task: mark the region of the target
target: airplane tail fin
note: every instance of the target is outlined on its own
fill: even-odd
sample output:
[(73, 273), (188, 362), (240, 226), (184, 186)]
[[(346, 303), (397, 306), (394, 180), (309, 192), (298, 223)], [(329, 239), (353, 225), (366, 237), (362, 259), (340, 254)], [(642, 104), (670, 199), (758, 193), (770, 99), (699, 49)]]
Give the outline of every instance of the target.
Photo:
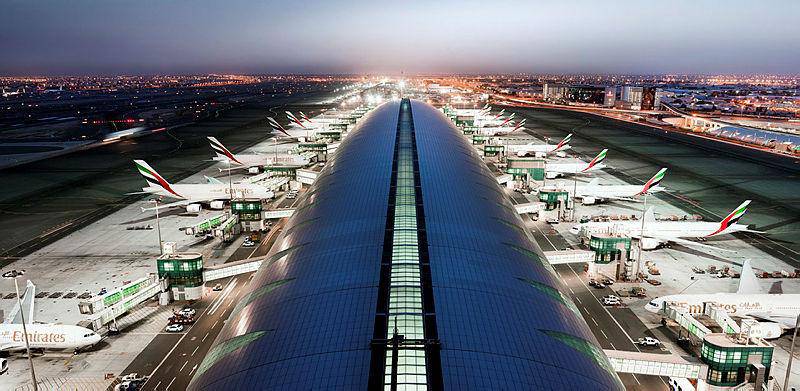
[(268, 121), (271, 126), (274, 130), (277, 130), (283, 133), (287, 136), (291, 137), (290, 135), (285, 128), (272, 117), (268, 117)]
[(721, 221), (719, 226), (717, 230), (706, 236), (713, 236), (723, 232), (732, 225), (738, 222), (741, 217), (746, 213), (748, 205), (750, 204), (751, 200), (746, 200), (741, 204)]
[(28, 279), (26, 288), (21, 297), (21, 302), (22, 306), (20, 307), (19, 303), (15, 305), (5, 323), (14, 324), (21, 324), (23, 315), (24, 315), (26, 325), (35, 322), (34, 316), (35, 314), (34, 302), (35, 296), (35, 285)]
[(288, 119), (293, 122), (305, 129), (306, 128), (304, 124), (294, 115), (289, 111), (285, 111), (286, 114)]
[(586, 168), (585, 168), (581, 171), (585, 172), (588, 171), (599, 164), (605, 159), (607, 155), (608, 149), (604, 149), (591, 161), (590, 161)]
[(220, 142), (214, 137), (208, 136), (207, 138), (209, 141), (212, 148), (216, 153), (220, 157), (236, 163), (241, 164), (241, 162), (236, 158), (234, 154), (230, 151)]
[(554, 152), (559, 150), (569, 143), (569, 142), (574, 134), (570, 133), (560, 141), (554, 149)]
[(311, 123), (312, 122), (310, 118), (304, 113), (301, 111), (299, 111), (301, 118), (309, 123)]
[(661, 168), (654, 176), (645, 183), (642, 189), (639, 194), (646, 194), (652, 188), (656, 186), (664, 179), (667, 168)]
[(758, 279), (752, 268), (750, 264), (750, 260), (746, 259), (742, 266), (742, 270), (738, 289), (736, 294), (754, 294), (763, 293), (763, 292), (759, 284)]
[(179, 198), (183, 198), (172, 189), (172, 185), (168, 182), (160, 175), (147, 163), (143, 160), (133, 160), (139, 172), (146, 180), (151, 187), (159, 187)]

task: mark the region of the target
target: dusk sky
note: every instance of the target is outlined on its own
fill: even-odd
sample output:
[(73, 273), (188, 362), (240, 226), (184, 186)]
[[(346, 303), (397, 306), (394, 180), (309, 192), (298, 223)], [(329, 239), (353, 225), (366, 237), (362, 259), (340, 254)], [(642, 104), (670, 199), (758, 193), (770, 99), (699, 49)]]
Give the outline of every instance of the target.
[(0, 6), (0, 74), (132, 74), (208, 72), (285, 73), (365, 72), (380, 73), (502, 72), (559, 73), (800, 73), (800, 1), (502, 1), (368, 1), (326, 1), (164, 0), (52, 1), (4, 0)]

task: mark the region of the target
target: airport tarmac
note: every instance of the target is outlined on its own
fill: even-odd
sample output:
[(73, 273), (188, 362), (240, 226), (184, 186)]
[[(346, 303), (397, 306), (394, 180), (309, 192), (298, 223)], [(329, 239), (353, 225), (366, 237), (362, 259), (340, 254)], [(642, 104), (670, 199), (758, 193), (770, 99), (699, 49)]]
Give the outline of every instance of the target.
[[(642, 184), (661, 167), (670, 168), (662, 184), (669, 190), (648, 198), (648, 206), (654, 206), (657, 215), (699, 215), (706, 221), (719, 221), (745, 199), (754, 199), (740, 223), (755, 224), (757, 229), (767, 231), (766, 235), (741, 233), (709, 239), (705, 244), (727, 248), (733, 252), (692, 248), (676, 245), (643, 253), (643, 260), (655, 263), (661, 271), (661, 286), (643, 285), (648, 291), (647, 298), (623, 298), (624, 307), (607, 309), (613, 316), (605, 318), (602, 309), (581, 307), (584, 302), (594, 303), (588, 293), (598, 297), (614, 292), (609, 289), (598, 290), (586, 287), (586, 291), (574, 290), (585, 273), (575, 265), (560, 265), (556, 268), (570, 289), (570, 293), (589, 324), (598, 328), (595, 334), (602, 347), (619, 349), (628, 339), (608, 331), (627, 331), (634, 340), (641, 336), (653, 336), (665, 342), (666, 349), (681, 354), (687, 354), (673, 342), (676, 334), (661, 325), (661, 316), (643, 310), (650, 298), (679, 293), (735, 292), (739, 279), (714, 278), (709, 275), (693, 275), (691, 267), (731, 267), (736, 271), (747, 258), (756, 271), (792, 271), (799, 266), (797, 231), (800, 183), (797, 174), (679, 144), (671, 144), (621, 128), (625, 126), (636, 126), (573, 113), (551, 110), (524, 109), (517, 111), (528, 119), (526, 132), (515, 135), (519, 137), (549, 137), (551, 144), (569, 133), (574, 133), (570, 154), (576, 154), (589, 161), (601, 148), (608, 148), (607, 169), (576, 180), (579, 184), (587, 182), (596, 176), (602, 178), (602, 184)], [(552, 225), (531, 221), (528, 227), (542, 248), (547, 251), (579, 247), (578, 237), (568, 232), (574, 222), (565, 222)], [(576, 216), (610, 215), (619, 214), (641, 216), (642, 203), (613, 202), (588, 206), (577, 204)], [(776, 345), (771, 375), (782, 380), (785, 373), (791, 334), (770, 342)], [(762, 287), (767, 293), (800, 292), (800, 279), (762, 279)], [(660, 384), (632, 383), (627, 375), (621, 375), (628, 388), (652, 389)], [(573, 184), (572, 177), (546, 181), (550, 186), (559, 183), (568, 190)], [(800, 382), (800, 370), (794, 368), (791, 375), (792, 381)], [(637, 284), (616, 283), (614, 289), (624, 289)], [(637, 380), (659, 378), (637, 375)], [(513, 197), (523, 197), (518, 192)]]
[(545, 109), (509, 108), (526, 120), (527, 133), (538, 138), (548, 137), (554, 142), (569, 133), (575, 134), (570, 144), (573, 151), (589, 159), (604, 147), (609, 149), (607, 163), (610, 167), (607, 172), (630, 183), (643, 183), (662, 167), (670, 168), (662, 184), (671, 191), (654, 196), (692, 214), (700, 214), (705, 220), (718, 221), (746, 199), (754, 200), (748, 209), (747, 222), (768, 234), (743, 234), (739, 236), (788, 263), (793, 269), (800, 267), (800, 174), (700, 148), (692, 145), (677, 143), (636, 132), (639, 125), (578, 112)]
[(213, 135), (219, 138), (233, 151), (242, 150), (270, 137), (266, 116), (271, 115), (283, 122), (284, 110), (297, 108), (312, 113), (327, 106), (307, 103), (328, 97), (328, 93), (303, 93), (284, 98), (266, 98), (257, 104), (229, 110), (219, 117), (144, 137), (125, 141), (32, 163), (4, 170), (0, 178), (0, 185), (4, 190), (0, 196), (0, 218), (4, 223), (0, 230), (0, 267), (50, 243), (139, 199), (142, 195), (126, 195), (141, 190), (142, 183), (132, 163), (132, 159), (144, 159), (154, 166), (161, 174), (173, 180), (182, 179), (211, 165), (209, 161), (213, 155), (205, 136)]
[[(138, 200), (111, 213), (16, 261), (12, 266), (26, 269), (26, 276), (37, 285), (37, 293), (48, 292), (48, 297), (36, 300), (37, 321), (75, 324), (87, 317), (78, 312), (79, 295), (85, 293), (97, 294), (103, 287), (110, 290), (128, 281), (156, 272), (155, 258), (159, 255), (155, 213), (141, 209), (153, 205), (144, 200)], [(180, 360), (173, 355), (186, 355), (182, 347), (195, 342), (194, 335), (202, 330), (198, 345), (188, 349), (198, 364), (221, 328), (234, 303), (246, 292), (245, 285), (249, 275), (235, 277), (223, 282), (232, 286), (220, 310), (215, 310), (215, 300), (221, 295), (211, 289), (215, 283), (207, 285), (205, 298), (193, 304), (199, 314), (212, 313), (200, 319), (195, 326), (182, 333), (165, 333), (164, 329), (173, 310), (184, 303), (160, 308), (154, 300), (141, 305), (117, 322), (122, 334), (107, 337), (96, 346), (79, 354), (49, 352), (43, 356), (34, 358), (38, 380), (43, 384), (84, 389), (105, 390), (119, 375), (133, 372), (148, 374), (157, 369), (156, 378), (165, 377), (174, 378), (171, 360)], [(228, 244), (216, 239), (197, 238), (178, 230), (225, 212), (218, 210), (203, 210), (198, 214), (188, 214), (181, 208), (161, 212), (159, 221), (163, 242), (176, 242), (178, 251), (201, 252), (208, 266), (266, 254), (280, 232), (280, 223), (254, 247), (243, 247), (241, 237)], [(0, 384), (22, 390), (30, 387), (27, 358), (22, 355), (13, 355), (9, 361), (10, 367)], [(228, 175), (225, 163), (214, 163), (209, 167), (194, 173), (177, 182), (204, 183), (209, 175), (227, 183)], [(294, 145), (281, 141), (276, 143), (267, 139), (242, 152), (285, 155)], [(289, 208), (297, 199), (286, 199), (280, 196), (269, 203), (268, 207)], [(2, 279), (0, 286), (1, 297), (13, 292), (13, 283)], [(147, 184), (138, 173), (131, 171), (129, 181), (140, 188)], [(12, 309), (17, 300), (0, 300), (0, 308), (6, 312)], [(180, 389), (185, 388), (191, 378), (187, 371), (186, 377), (179, 379)], [(226, 145), (241, 145), (241, 141), (234, 138), (225, 138)], [(209, 159), (213, 154), (211, 148), (204, 144), (205, 156)], [(244, 177), (240, 171), (231, 176), (234, 182)], [(58, 298), (49, 298), (57, 292), (61, 293)], [(130, 229), (148, 226), (152, 229)], [(155, 388), (156, 381), (147, 385)], [(171, 351), (170, 360), (164, 360)], [(168, 363), (157, 367), (160, 362)], [(172, 175), (162, 174), (171, 179)]]

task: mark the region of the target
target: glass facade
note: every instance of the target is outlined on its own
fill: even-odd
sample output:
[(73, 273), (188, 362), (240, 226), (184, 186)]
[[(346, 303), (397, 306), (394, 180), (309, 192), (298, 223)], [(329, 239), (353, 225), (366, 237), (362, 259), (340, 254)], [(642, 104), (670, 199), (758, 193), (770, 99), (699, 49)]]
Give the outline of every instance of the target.
[(262, 203), (261, 200), (233, 200), (231, 203), (232, 212), (238, 215), (240, 221), (256, 221), (261, 220)]
[(734, 386), (740, 384), (745, 381), (748, 374), (753, 368), (748, 364), (751, 356), (765, 367), (767, 372), (763, 378), (767, 378), (771, 364), (773, 351), (774, 347), (770, 346), (737, 345), (735, 346), (718, 346), (705, 339), (701, 348), (701, 360), (708, 365), (708, 375), (707, 380), (709, 384), (717, 386)]
[[(215, 341), (214, 358), (190, 384), (192, 390), (278, 390), (297, 389), (358, 390), (383, 388), (396, 364), (398, 389), (619, 390), (623, 388), (585, 322), (574, 311), (563, 286), (530, 237), (507, 196), (470, 143), (443, 114), (424, 102), (410, 101), (413, 114), (412, 169), (406, 163), (410, 155), (401, 155), (406, 139), (397, 136), (401, 102), (389, 102), (368, 113), (343, 141), (288, 222), (276, 247), (283, 249), (303, 245), (285, 256), (260, 268), (249, 286), (254, 292), (228, 321)], [(407, 341), (391, 355), (388, 341), (394, 334), (395, 323)]]
[(623, 259), (623, 254), (625, 254), (625, 259), (630, 258), (631, 239), (628, 237), (617, 237), (599, 236), (591, 235), (589, 242), (589, 247), (595, 254), (595, 263), (606, 264)]
[(201, 254), (191, 255), (183, 254), (177, 257), (165, 256), (157, 259), (157, 266), (159, 278), (169, 277), (170, 287), (200, 287), (203, 283), (203, 260)]

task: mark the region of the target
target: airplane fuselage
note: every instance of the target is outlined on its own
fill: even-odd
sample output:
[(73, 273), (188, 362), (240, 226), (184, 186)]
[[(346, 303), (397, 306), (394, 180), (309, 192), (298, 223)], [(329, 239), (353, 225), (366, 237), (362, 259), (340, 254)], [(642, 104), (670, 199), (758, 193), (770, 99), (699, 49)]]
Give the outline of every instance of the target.
[(580, 174), (584, 173), (599, 170), (607, 167), (601, 163), (597, 164), (592, 167), (587, 169), (589, 163), (584, 163), (546, 163), (545, 170), (549, 173), (561, 175), (568, 174)]
[[(101, 337), (89, 329), (77, 326), (69, 325), (43, 324), (26, 324), (28, 337), (28, 341), (32, 349), (76, 349), (93, 345), (100, 341)], [(26, 348), (25, 341), (25, 335), (22, 324), (0, 324), (0, 351), (10, 351), (23, 350)]]
[[(733, 224), (721, 231), (717, 232), (720, 227), (720, 222), (682, 221), (646, 221), (644, 231), (646, 238), (648, 233), (656, 234), (661, 237), (687, 238), (698, 238), (714, 236), (747, 230), (747, 226), (740, 224)], [(590, 222), (577, 225), (586, 232), (591, 233), (597, 233), (614, 231), (635, 237), (641, 236), (642, 229), (642, 225), (641, 221), (631, 220), (626, 221)]]
[[(627, 198), (632, 198), (639, 195), (642, 191), (643, 187), (640, 185), (601, 185), (587, 186), (585, 185), (576, 187), (575, 198), (592, 197), (600, 199)], [(664, 188), (659, 186), (649, 188), (648, 193), (654, 193), (659, 192), (664, 190)], [(572, 190), (567, 186), (564, 187), (568, 190)]]
[(203, 202), (215, 200), (227, 200), (231, 198), (231, 191), (234, 198), (252, 198), (265, 199), (273, 197), (273, 193), (261, 185), (243, 183), (225, 184), (211, 184), (172, 184), (171, 188), (176, 193), (172, 193), (160, 187), (149, 186), (142, 189), (144, 191), (153, 194), (170, 198), (188, 200), (195, 200), (198, 202)]
[(696, 294), (663, 296), (655, 299), (646, 305), (647, 311), (657, 312), (663, 309), (665, 301), (671, 307), (684, 310), (693, 315), (703, 315), (704, 303), (713, 303), (726, 311), (729, 315), (738, 316), (747, 316), (753, 314), (766, 315), (778, 317), (796, 317), (800, 312), (800, 294), (750, 294), (716, 293), (714, 294)]

